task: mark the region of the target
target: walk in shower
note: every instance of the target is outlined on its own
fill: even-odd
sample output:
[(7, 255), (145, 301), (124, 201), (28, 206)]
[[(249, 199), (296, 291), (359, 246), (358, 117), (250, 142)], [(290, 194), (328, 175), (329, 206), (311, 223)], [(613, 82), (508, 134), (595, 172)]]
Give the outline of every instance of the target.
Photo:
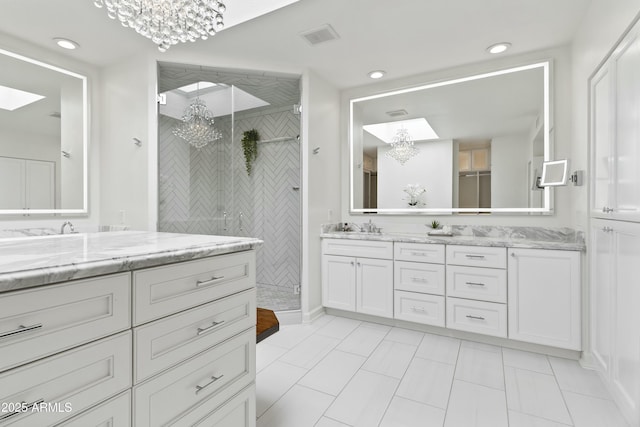
[[(158, 88), (167, 103), (159, 105), (159, 230), (168, 232), (257, 237), (265, 242), (257, 251), (257, 284), (258, 306), (278, 311), (300, 310), (301, 216), (300, 102), (300, 78), (296, 76), (230, 70), (170, 63), (158, 63)], [(215, 116), (215, 127), (223, 135), (199, 150), (173, 134), (173, 130), (180, 122), (184, 109), (197, 98), (203, 100)], [(249, 176), (246, 168), (242, 140), (244, 132), (254, 129), (258, 132), (257, 156)]]

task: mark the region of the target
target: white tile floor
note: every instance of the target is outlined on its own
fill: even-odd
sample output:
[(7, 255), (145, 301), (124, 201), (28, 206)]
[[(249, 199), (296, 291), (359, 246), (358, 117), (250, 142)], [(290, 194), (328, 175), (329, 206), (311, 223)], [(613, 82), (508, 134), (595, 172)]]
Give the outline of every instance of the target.
[(461, 340), (327, 315), (310, 324), (281, 326), (280, 331), (257, 345), (257, 427), (343, 427), (348, 426), (379, 427), (503, 427), (628, 427), (596, 374), (582, 368), (574, 361)]

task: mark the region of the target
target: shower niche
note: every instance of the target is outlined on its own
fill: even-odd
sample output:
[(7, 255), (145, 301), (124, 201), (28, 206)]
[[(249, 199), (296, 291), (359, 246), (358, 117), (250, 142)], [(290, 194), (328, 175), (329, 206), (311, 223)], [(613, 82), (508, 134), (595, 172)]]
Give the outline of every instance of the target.
[[(255, 71), (219, 69), (208, 67), (160, 62), (158, 66), (158, 86), (162, 101), (158, 106), (159, 195), (158, 231), (194, 234), (258, 237), (265, 242), (257, 251), (257, 271), (258, 305), (277, 311), (300, 310), (301, 202), (300, 113), (300, 77), (296, 76)], [(197, 100), (203, 102), (212, 114), (219, 138), (199, 149), (174, 134), (174, 129), (182, 124), (185, 110)], [(257, 153), (249, 175), (246, 168), (242, 139), (245, 132), (254, 129), (258, 132)]]

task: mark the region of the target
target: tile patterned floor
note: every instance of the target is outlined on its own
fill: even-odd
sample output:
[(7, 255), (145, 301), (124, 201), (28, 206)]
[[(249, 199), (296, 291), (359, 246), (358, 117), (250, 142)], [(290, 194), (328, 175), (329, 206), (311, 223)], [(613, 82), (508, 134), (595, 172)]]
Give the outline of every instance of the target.
[(596, 374), (582, 368), (574, 361), (493, 346), (344, 318), (325, 315), (311, 324), (281, 326), (281, 331), (257, 345), (257, 427), (483, 427), (628, 427)]
[(294, 294), (290, 288), (265, 284), (257, 284), (257, 302), (259, 307), (265, 308), (276, 311), (300, 310), (301, 306), (300, 298), (300, 294)]

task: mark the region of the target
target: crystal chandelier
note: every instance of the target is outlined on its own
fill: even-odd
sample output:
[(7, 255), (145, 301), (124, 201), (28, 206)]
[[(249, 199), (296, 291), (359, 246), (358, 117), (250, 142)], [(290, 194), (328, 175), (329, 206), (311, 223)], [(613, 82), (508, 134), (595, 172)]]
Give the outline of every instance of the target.
[(108, 16), (113, 19), (118, 19), (123, 26), (132, 28), (137, 32), (153, 41), (161, 52), (165, 52), (170, 46), (180, 42), (195, 41), (199, 38), (205, 40), (224, 27), (223, 17), (226, 7), (222, 1), (216, 0), (94, 0), (94, 4), (99, 8), (106, 7)]
[(385, 154), (394, 159), (403, 165), (411, 158), (419, 153), (419, 149), (416, 147), (408, 132), (406, 128), (400, 128), (397, 132), (390, 144), (392, 148)]
[(173, 128), (173, 134), (178, 137), (183, 139), (194, 147), (199, 150), (210, 143), (222, 137), (222, 133), (214, 128), (214, 120), (212, 112), (208, 110), (205, 103), (197, 97), (184, 111), (182, 122)]

